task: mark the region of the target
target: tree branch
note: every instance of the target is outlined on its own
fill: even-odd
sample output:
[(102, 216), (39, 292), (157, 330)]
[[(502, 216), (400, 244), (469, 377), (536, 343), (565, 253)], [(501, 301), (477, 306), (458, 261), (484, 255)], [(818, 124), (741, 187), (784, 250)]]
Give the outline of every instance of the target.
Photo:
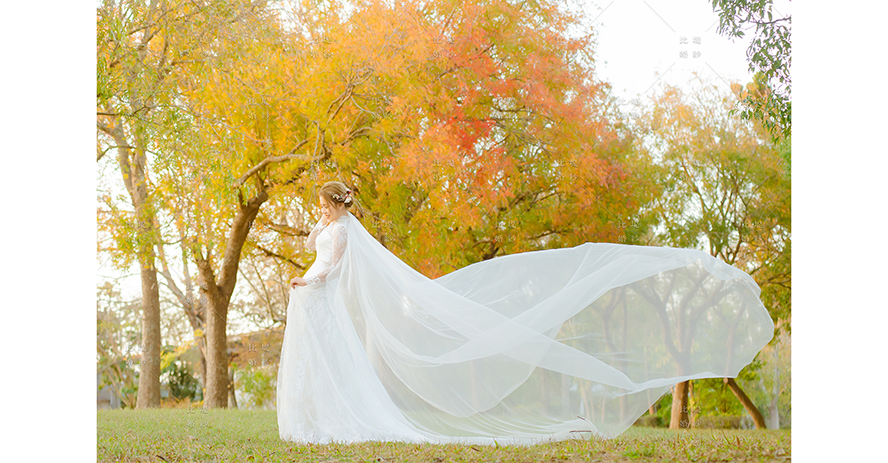
[(259, 220), (259, 224), (277, 232), (296, 237), (303, 237), (308, 236), (311, 232), (306, 232), (286, 225), (270, 222), (263, 220), (260, 216)]
[(286, 154), (279, 156), (266, 158), (261, 161), (255, 166), (250, 169), (235, 182), (235, 186), (241, 186), (252, 176), (266, 167), (270, 164), (290, 160), (303, 160), (311, 162), (318, 161), (325, 159), (327, 156), (326, 151), (323, 155), (312, 156), (301, 154), (294, 154), (296, 150), (308, 143), (307, 139), (301, 141), (292, 149)]
[(260, 207), (269, 197), (265, 190), (261, 189), (256, 196), (241, 204), (238, 211), (233, 220), (225, 250), (218, 282), (221, 295), (228, 300), (233, 292), (242, 249)]
[(300, 270), (304, 270), (304, 266), (301, 265), (289, 258), (279, 254), (273, 251), (269, 250), (258, 243), (252, 243), (255, 248), (263, 252), (267, 257), (271, 257), (286, 262), (290, 264), (294, 267)]

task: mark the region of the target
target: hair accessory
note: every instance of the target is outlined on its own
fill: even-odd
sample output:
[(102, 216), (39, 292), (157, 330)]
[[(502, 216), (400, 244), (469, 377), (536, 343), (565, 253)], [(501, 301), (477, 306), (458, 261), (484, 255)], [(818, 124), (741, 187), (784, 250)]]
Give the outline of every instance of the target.
[(340, 202), (347, 204), (351, 204), (352, 200), (351, 194), (351, 190), (350, 189), (346, 191), (345, 195), (332, 194), (331, 196), (335, 201)]

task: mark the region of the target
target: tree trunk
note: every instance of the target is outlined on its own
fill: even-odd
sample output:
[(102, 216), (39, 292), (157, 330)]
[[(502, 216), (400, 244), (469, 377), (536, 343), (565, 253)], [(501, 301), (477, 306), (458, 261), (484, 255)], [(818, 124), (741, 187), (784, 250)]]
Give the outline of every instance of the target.
[(568, 375), (561, 373), (561, 393), (562, 411), (565, 416), (571, 416), (570, 399), (570, 381)]
[(139, 385), (136, 409), (150, 408), (156, 408), (160, 406), (160, 357), (161, 344), (159, 291), (156, 272), (154, 265), (154, 255), (152, 249), (148, 254), (140, 259), (141, 263), (140, 267), (142, 287), (142, 351), (140, 363)]
[(688, 397), (689, 381), (685, 381), (674, 386), (673, 398), (670, 424), (669, 429), (685, 429), (689, 428), (688, 409)]
[(205, 259), (200, 249), (195, 249), (193, 253), (201, 278), (201, 290), (206, 297), (207, 303), (205, 315), (207, 351), (206, 359), (207, 367), (206, 393), (204, 403), (206, 408), (227, 408), (229, 399), (229, 358), (227, 340), (227, 316), (231, 297), (233, 293), (242, 249), (254, 221), (262, 204), (269, 198), (264, 186), (260, 183), (260, 192), (248, 201), (244, 201), (239, 191), (239, 207), (231, 226), (218, 279), (218, 283), (209, 256)]
[(779, 391), (775, 386), (775, 395), (770, 404), (769, 409), (769, 413), (770, 429), (780, 429), (779, 410), (778, 403)]
[(228, 404), (228, 364), (229, 354), (227, 348), (227, 316), (229, 300), (217, 296), (209, 298), (206, 316), (206, 332), (207, 352), (206, 361), (207, 365), (206, 380), (206, 394), (204, 400), (205, 406), (209, 408), (226, 408)]
[(779, 380), (779, 368), (776, 369), (775, 381), (773, 387), (773, 395), (768, 407), (769, 415), (769, 429), (780, 429), (779, 410), (778, 406), (779, 402), (780, 387)]
[(228, 397), (229, 403), (229, 408), (237, 409), (238, 407), (235, 390), (234, 383), (234, 371), (231, 369), (229, 369), (228, 385), (229, 393)]
[(581, 380), (579, 387), (583, 409), (585, 417), (591, 421), (594, 417), (592, 408), (593, 406), (586, 393), (586, 387), (585, 383)]
[(542, 412), (545, 416), (550, 414), (549, 392), (547, 386), (546, 374), (545, 373), (547, 370), (540, 369), (540, 383), (542, 402)]
[(731, 390), (735, 395), (747, 411), (752, 417), (757, 429), (767, 429), (766, 425), (762, 415), (754, 404), (746, 395), (733, 378), (723, 378), (724, 383), (728, 385)]
[(159, 289), (155, 264), (156, 257), (154, 247), (156, 231), (155, 222), (155, 215), (148, 202), (146, 149), (138, 122), (136, 123), (134, 148), (128, 142), (119, 119), (115, 117), (112, 125), (106, 129), (118, 145), (118, 161), (125, 186), (129, 193), (134, 208), (136, 235), (138, 243), (138, 261), (140, 265), (142, 325), (142, 336), (138, 391), (136, 408), (154, 408), (160, 406), (160, 350), (161, 346)]
[(775, 369), (773, 389), (773, 396), (768, 408), (769, 414), (769, 429), (780, 429), (779, 408), (778, 406), (781, 389), (779, 380), (780, 376), (779, 360), (777, 348), (780, 346), (779, 342), (772, 350), (771, 356)]
[(202, 395), (201, 393), (202, 401), (206, 393), (207, 376), (206, 347), (206, 339), (204, 334), (197, 342), (199, 350), (200, 356), (200, 364), (199, 371), (200, 381), (202, 389)]

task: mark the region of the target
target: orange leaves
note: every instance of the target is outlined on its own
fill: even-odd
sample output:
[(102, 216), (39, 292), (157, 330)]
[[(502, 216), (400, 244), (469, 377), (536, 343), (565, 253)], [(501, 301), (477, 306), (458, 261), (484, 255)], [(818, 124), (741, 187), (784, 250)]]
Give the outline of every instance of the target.
[(461, 107), (455, 111), (455, 114), (448, 119), (446, 126), (448, 130), (456, 140), (458, 148), (465, 153), (473, 153), (477, 141), (488, 136), (493, 125), (493, 121), (488, 120), (466, 119), (462, 112)]

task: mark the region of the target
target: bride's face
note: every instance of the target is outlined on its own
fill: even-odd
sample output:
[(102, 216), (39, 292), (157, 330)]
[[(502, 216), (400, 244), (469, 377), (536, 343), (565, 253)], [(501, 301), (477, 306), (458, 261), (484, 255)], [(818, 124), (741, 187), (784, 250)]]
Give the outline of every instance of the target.
[(345, 206), (342, 204), (334, 204), (328, 201), (321, 195), (319, 199), (322, 214), (324, 215), (328, 222), (333, 221), (339, 218), (345, 211)]

